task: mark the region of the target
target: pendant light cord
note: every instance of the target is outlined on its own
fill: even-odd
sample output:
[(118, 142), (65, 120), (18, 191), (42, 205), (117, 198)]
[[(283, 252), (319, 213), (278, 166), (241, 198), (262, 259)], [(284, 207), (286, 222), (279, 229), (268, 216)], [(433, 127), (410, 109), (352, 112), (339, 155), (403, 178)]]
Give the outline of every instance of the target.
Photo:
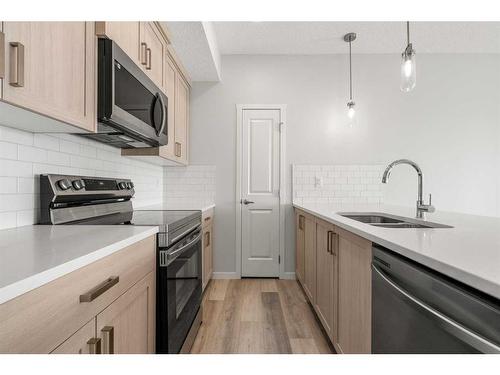
[(409, 21), (407, 21), (407, 47), (410, 43), (410, 32), (409, 25)]
[(350, 101), (352, 101), (352, 58), (351, 45), (351, 41), (349, 38), (349, 79), (350, 97)]

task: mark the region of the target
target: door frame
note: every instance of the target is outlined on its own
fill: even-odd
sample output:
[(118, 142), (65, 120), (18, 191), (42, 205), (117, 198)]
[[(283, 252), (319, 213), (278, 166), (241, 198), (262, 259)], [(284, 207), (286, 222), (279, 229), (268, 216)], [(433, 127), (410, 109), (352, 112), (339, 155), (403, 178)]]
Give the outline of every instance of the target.
[(242, 134), (243, 110), (280, 110), (280, 134), (279, 145), (280, 145), (279, 178), (280, 183), (279, 192), (279, 278), (284, 279), (288, 278), (285, 271), (285, 211), (286, 191), (285, 184), (286, 178), (285, 158), (286, 154), (285, 150), (286, 130), (286, 104), (236, 104), (237, 115), (236, 132), (236, 186), (235, 193), (236, 213), (235, 217), (236, 221), (236, 240), (235, 244), (236, 254), (236, 273), (239, 279), (242, 274), (242, 225), (241, 188), (242, 139), (241, 138)]

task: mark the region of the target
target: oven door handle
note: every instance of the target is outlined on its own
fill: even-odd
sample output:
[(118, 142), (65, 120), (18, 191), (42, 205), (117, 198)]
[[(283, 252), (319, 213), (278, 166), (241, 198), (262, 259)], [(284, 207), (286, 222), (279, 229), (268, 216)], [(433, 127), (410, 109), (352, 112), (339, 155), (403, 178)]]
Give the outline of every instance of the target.
[(178, 257), (192, 245), (201, 239), (202, 234), (201, 230), (196, 237), (191, 241), (180, 248), (172, 252), (167, 254), (167, 259), (170, 260), (171, 260)]
[(500, 353), (500, 347), (460, 325), (448, 317), (424, 303), (404, 290), (386, 276), (383, 273), (379, 268), (372, 264), (372, 270), (390, 286), (405, 297), (431, 315), (436, 319), (440, 321), (442, 325), (449, 333), (483, 353)]

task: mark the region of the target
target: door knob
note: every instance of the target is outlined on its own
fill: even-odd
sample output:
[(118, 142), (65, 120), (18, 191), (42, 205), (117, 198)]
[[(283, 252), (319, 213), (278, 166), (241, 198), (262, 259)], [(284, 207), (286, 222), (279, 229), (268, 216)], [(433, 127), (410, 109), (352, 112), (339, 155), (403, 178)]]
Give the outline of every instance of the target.
[(255, 202), (247, 200), (248, 199), (243, 199), (242, 202), (245, 206), (246, 205), (255, 203)]

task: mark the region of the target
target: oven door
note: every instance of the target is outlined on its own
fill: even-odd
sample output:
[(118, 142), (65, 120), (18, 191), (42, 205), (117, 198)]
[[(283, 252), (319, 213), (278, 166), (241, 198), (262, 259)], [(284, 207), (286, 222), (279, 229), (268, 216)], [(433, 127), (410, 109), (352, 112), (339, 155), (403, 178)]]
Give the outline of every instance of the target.
[(98, 115), (99, 121), (117, 130), (154, 146), (165, 145), (168, 140), (167, 127), (168, 98), (153, 82), (117, 45), (110, 40), (104, 39), (99, 39), (99, 64), (98, 73), (99, 79), (98, 104)]
[(201, 275), (202, 271), (201, 246), (201, 237), (202, 233), (201, 227), (196, 229), (170, 248), (159, 252), (157, 286), (157, 334), (156, 338), (157, 346), (157, 353), (179, 353), (199, 309), (201, 304), (202, 284)]

